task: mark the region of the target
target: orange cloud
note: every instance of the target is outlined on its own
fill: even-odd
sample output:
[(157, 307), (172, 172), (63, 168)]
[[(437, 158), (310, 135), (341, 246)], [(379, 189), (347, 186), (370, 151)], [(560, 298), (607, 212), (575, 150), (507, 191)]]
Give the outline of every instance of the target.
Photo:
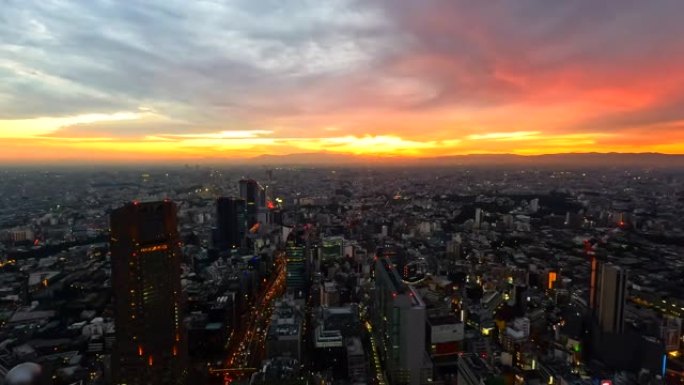
[(644, 137), (637, 134), (628, 137), (602, 132), (563, 134), (547, 134), (541, 131), (516, 131), (461, 135), (446, 139), (410, 139), (395, 135), (354, 135), (323, 137), (280, 137), (270, 130), (243, 131), (150, 136), (133, 140), (129, 139), (84, 137), (80, 138), (66, 138), (50, 136), (37, 136), (29, 138), (6, 138), (0, 144), (0, 160), (12, 162), (91, 159), (99, 161), (188, 160), (194, 161), (245, 158), (266, 154), (276, 155), (318, 152), (378, 156), (430, 157), (435, 156), (490, 153), (497, 154), (509, 153), (523, 155), (534, 155), (544, 153), (585, 152), (614, 150), (628, 152), (660, 151), (670, 153), (681, 153), (684, 149), (684, 134), (679, 134), (675, 139), (679, 142), (667, 143), (653, 139), (645, 146), (634, 143)]

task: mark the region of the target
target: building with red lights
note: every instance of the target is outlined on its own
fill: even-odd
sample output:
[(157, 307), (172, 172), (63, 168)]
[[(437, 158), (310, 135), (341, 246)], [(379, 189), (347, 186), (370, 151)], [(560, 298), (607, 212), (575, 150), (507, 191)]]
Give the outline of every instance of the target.
[(110, 241), (116, 330), (116, 345), (112, 360), (114, 383), (132, 385), (141, 384), (174, 384), (183, 382), (187, 368), (186, 337), (182, 323), (183, 305), (180, 272), (181, 253), (176, 214), (177, 208), (172, 201), (144, 203), (133, 202), (113, 211), (111, 215), (111, 237)]
[(429, 354), (425, 348), (426, 340), (425, 332), (426, 328), (426, 306), (419, 294), (403, 281), (389, 258), (385, 257), (383, 251), (379, 251), (375, 266), (375, 280), (374, 325), (376, 330), (380, 353), (386, 366), (385, 370), (391, 384), (404, 384), (417, 385), (432, 382), (433, 371), (432, 364)]

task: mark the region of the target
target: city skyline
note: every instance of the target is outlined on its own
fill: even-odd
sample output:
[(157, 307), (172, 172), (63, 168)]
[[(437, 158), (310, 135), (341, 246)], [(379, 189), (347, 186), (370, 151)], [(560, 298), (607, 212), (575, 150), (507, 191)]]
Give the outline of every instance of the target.
[(599, 152), (684, 154), (684, 65), (684, 46), (677, 41), (684, 32), (680, 19), (684, 4), (676, 1), (598, 4), (594, 2), (554, 3), (531, 1), (486, 3), (434, 0), (417, 3), (408, 0), (336, 1), (248, 2), (150, 2), (144, 5), (101, 2), (8, 2), (0, 18), (0, 159), (2, 163), (100, 162), (187, 161), (246, 159), (266, 155), (315, 154), (363, 156), (367, 159), (408, 159), (470, 154), (508, 154), (527, 155)]
[(0, 385), (684, 385), (684, 22), (684, 1), (412, 0), (0, 0)]

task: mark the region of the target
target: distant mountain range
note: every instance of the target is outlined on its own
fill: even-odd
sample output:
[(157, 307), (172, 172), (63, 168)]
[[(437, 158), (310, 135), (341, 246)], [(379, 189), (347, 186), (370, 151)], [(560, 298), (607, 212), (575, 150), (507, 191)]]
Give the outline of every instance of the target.
[(268, 165), (317, 166), (359, 166), (366, 165), (399, 166), (455, 166), (459, 165), (470, 166), (484, 165), (501, 166), (606, 166), (612, 167), (621, 166), (659, 167), (684, 167), (684, 154), (675, 155), (656, 153), (578, 153), (531, 155), (497, 154), (482, 154), (428, 157), (416, 157), (370, 156), (327, 153), (302, 153), (287, 155), (262, 155), (246, 160), (247, 163)]

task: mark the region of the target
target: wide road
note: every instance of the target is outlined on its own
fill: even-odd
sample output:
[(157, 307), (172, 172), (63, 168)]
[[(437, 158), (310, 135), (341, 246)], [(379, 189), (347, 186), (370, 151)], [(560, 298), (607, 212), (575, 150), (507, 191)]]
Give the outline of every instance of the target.
[(234, 380), (243, 378), (257, 369), (264, 357), (265, 342), (272, 315), (274, 301), (283, 294), (285, 288), (286, 274), (286, 264), (283, 252), (278, 252), (275, 259), (276, 269), (275, 273), (262, 289), (250, 308), (248, 313), (244, 314), (241, 318), (245, 325), (233, 333), (227, 345), (227, 356), (224, 369), (212, 369), (211, 372), (224, 375), (224, 383), (228, 384)]

